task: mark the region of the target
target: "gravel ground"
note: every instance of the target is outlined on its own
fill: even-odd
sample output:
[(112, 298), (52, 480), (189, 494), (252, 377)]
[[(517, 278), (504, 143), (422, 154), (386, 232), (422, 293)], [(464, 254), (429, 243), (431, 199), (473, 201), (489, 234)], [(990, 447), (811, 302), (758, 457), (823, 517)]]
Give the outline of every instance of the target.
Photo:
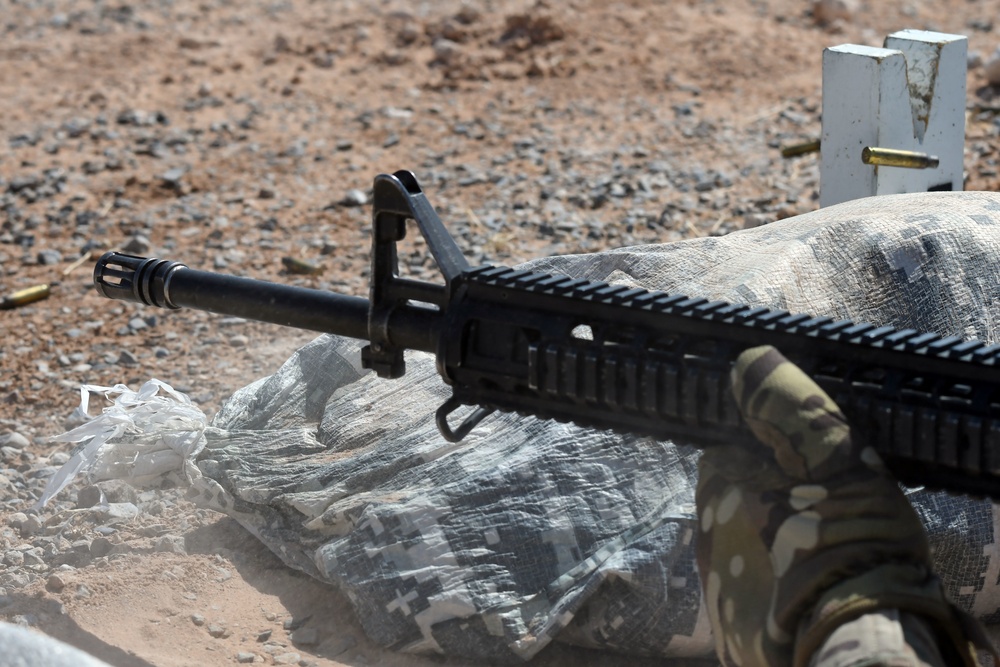
[[(1000, 12), (998, 0), (864, 4), (831, 22), (793, 0), (722, 2), (708, 0), (552, 3), (492, 0), (430, 2), (183, 1), (0, 0), (0, 295), (43, 283), (52, 285), (49, 299), (0, 312), (0, 616), (72, 641), (114, 664), (423, 664), (425, 660), (388, 653), (364, 639), (345, 602), (328, 589), (315, 594), (230, 522), (185, 501), (177, 491), (138, 491), (119, 484), (75, 484), (40, 513), (30, 507), (71, 450), (51, 438), (78, 422), (79, 385), (139, 384), (155, 376), (188, 393), (210, 415), (237, 388), (272, 371), (312, 334), (196, 312), (148, 309), (98, 298), (91, 285), (92, 262), (107, 249), (176, 259), (195, 267), (366, 296), (371, 182), (377, 173), (411, 169), (470, 261), (512, 264), (532, 257), (721, 234), (814, 210), (819, 196), (817, 156), (781, 159), (779, 147), (820, 136), (821, 49), (845, 42), (879, 45), (884, 35), (907, 26), (965, 34), (971, 38), (966, 157), (967, 189), (996, 189), (1000, 104), (983, 68), (1000, 42), (991, 22)], [(556, 646), (538, 661), (616, 664), (618, 659)], [(403, 269), (430, 280), (436, 271), (421, 242), (410, 242)], [(307, 622), (324, 603), (333, 625)], [(138, 626), (121, 619), (133, 603)], [(151, 597), (129, 602), (137, 587)]]

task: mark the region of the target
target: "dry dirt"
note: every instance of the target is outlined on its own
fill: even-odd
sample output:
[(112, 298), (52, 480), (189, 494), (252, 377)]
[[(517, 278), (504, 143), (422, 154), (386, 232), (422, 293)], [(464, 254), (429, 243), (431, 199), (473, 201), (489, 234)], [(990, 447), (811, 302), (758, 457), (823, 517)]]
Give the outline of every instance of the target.
[[(113, 247), (180, 260), (191, 266), (364, 295), (367, 283), (369, 192), (374, 175), (405, 168), (413, 171), (472, 261), (514, 262), (536, 256), (722, 233), (815, 209), (818, 174), (815, 155), (782, 161), (778, 147), (820, 135), (821, 48), (842, 43), (880, 45), (884, 35), (906, 27), (969, 35), (970, 51), (988, 58), (1000, 43), (991, 23), (1000, 16), (1000, 0), (953, 0), (864, 3), (846, 20), (823, 25), (797, 0), (660, 0), (544, 2), (505, 0), (442, 2), (263, 0), (0, 0), (0, 295), (50, 282), (51, 298), (0, 313), (0, 440), (19, 432), (29, 444), (3, 448), (2, 566), (9, 575), (0, 592), (0, 615), (63, 639), (117, 666), (230, 665), (242, 651), (264, 664), (401, 665), (460, 664), (453, 660), (397, 655), (368, 642), (339, 593), (285, 567), (234, 522), (171, 497), (149, 514), (113, 527), (113, 553), (84, 558), (51, 580), (52, 562), (19, 569), (7, 554), (33, 544), (16, 517), (37, 495), (37, 486), (20, 480), (66, 459), (48, 438), (63, 431), (82, 384), (137, 384), (155, 376), (187, 392), (211, 414), (237, 388), (272, 371), (311, 334), (191, 312), (155, 311), (99, 298), (90, 284), (94, 258)], [(997, 109), (980, 67), (969, 70), (967, 189), (996, 189)], [(65, 518), (73, 506), (75, 486), (63, 494), (63, 514), (48, 509), (40, 518), (71, 541), (93, 544), (95, 521)], [(557, 645), (534, 660), (541, 665), (654, 663)], [(418, 243), (410, 270), (433, 275)], [(288, 268), (287, 257), (312, 263), (317, 272), (302, 275)], [(165, 534), (182, 537), (183, 549), (162, 549), (156, 539)], [(288, 623), (316, 631), (292, 636)]]

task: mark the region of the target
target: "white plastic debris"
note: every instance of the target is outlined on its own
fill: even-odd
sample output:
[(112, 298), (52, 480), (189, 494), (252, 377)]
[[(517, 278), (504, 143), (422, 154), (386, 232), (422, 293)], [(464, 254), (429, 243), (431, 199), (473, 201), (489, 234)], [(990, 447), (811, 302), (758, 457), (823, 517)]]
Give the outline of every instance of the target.
[[(206, 415), (185, 394), (156, 379), (150, 379), (137, 392), (122, 383), (112, 387), (92, 385), (81, 385), (81, 401), (73, 416), (87, 421), (54, 439), (59, 442), (80, 443), (74, 455), (52, 478), (33, 509), (41, 509), (82, 471), (91, 482), (109, 479), (126, 479), (130, 484), (141, 486), (155, 481), (158, 485), (171, 476), (188, 483), (200, 475), (193, 461), (205, 446)], [(103, 410), (102, 414), (92, 417), (89, 413), (90, 394), (102, 394), (113, 404)]]

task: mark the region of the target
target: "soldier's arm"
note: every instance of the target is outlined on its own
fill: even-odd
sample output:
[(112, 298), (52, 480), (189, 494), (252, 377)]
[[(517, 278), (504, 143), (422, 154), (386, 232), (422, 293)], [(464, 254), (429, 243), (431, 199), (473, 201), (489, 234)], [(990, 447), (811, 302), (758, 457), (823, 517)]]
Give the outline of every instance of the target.
[(734, 366), (732, 386), (737, 405), (761, 446), (729, 445), (708, 448), (701, 459), (697, 494), (700, 528), (697, 544), (698, 564), (720, 660), (727, 665), (774, 667), (786, 665), (836, 667), (946, 665), (977, 665), (976, 649), (993, 650), (977, 622), (950, 603), (930, 564), (930, 552), (923, 526), (905, 496), (872, 447), (852, 438), (851, 428), (836, 404), (806, 375), (772, 347), (760, 347), (745, 351)]

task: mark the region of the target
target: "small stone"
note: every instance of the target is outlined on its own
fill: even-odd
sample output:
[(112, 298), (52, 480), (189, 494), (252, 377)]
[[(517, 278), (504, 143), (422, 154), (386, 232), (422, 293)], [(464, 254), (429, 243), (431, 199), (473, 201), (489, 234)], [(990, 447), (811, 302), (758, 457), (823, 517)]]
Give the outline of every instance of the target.
[(29, 446), (30, 442), (27, 437), (17, 432), (12, 432), (0, 437), (0, 447), (11, 447), (17, 449), (24, 449)]
[(983, 66), (983, 72), (989, 84), (993, 86), (1000, 85), (1000, 50), (997, 51), (987, 59)]
[(128, 327), (133, 331), (139, 331), (145, 329), (147, 326), (146, 322), (140, 317), (134, 317), (128, 321)]
[(124, 365), (134, 365), (138, 363), (138, 358), (131, 352), (127, 350), (122, 350), (117, 360), (119, 364)]
[(140, 234), (138, 234), (131, 237), (127, 243), (123, 246), (122, 251), (125, 253), (140, 256), (146, 256), (150, 254), (151, 246), (150, 240), (146, 237)]
[(300, 654), (293, 652), (289, 652), (281, 654), (272, 657), (274, 665), (290, 665), (297, 664), (301, 659)]
[[(34, 547), (34, 548), (23, 551), (24, 557), (24, 565), (37, 571), (44, 571), (49, 569), (44, 558), (44, 550), (39, 547)], [(36, 566), (41, 566), (40, 568)]]
[(20, 532), (23, 537), (34, 535), (40, 532), (43, 527), (39, 517), (30, 514), (27, 519), (20, 525)]
[(56, 250), (49, 249), (48, 249), (38, 251), (38, 263), (44, 266), (53, 266), (62, 262), (62, 253)]
[(41, 178), (37, 175), (31, 174), (33, 175), (24, 175), (16, 176), (9, 181), (8, 190), (12, 192), (18, 192), (22, 190), (34, 188), (42, 184)]
[(272, 634), (272, 630), (270, 628), (259, 633), (256, 638), (257, 642), (261, 643), (265, 642), (269, 640)]
[(77, 492), (77, 501), (76, 508), (82, 509), (94, 507), (101, 503), (102, 497), (102, 493), (100, 488), (96, 486), (88, 486), (81, 489)]
[(245, 664), (253, 663), (256, 658), (256, 654), (249, 652), (241, 652), (236, 655), (236, 659), (238, 663)]
[(164, 535), (158, 539), (155, 549), (156, 552), (165, 553), (172, 553), (180, 555), (186, 555), (186, 551), (185, 542), (183, 536), (171, 535)]
[(138, 504), (139, 500), (139, 495), (135, 488), (123, 480), (118, 479), (101, 481), (98, 485), (103, 492), (108, 501), (114, 503), (127, 503)]
[(65, 130), (70, 138), (77, 138), (83, 135), (89, 128), (91, 124), (88, 119), (80, 117), (74, 117), (63, 123), (62, 129)]
[(186, 174), (187, 169), (182, 167), (176, 167), (164, 172), (160, 177), (164, 183), (170, 186), (177, 186)]
[(139, 509), (134, 503), (109, 503), (106, 510), (102, 513), (104, 522), (111, 523), (134, 519), (139, 515)]
[(85, 599), (90, 598), (92, 594), (90, 590), (87, 586), (83, 584), (79, 584), (77, 588), (75, 593), (75, 597), (79, 599)]
[(93, 557), (98, 558), (109, 555), (110, 554), (114, 546), (112, 542), (105, 537), (96, 537), (91, 543), (90, 548), (90, 552)]
[(15, 512), (8, 517), (7, 522), (10, 526), (16, 529), (20, 530), (23, 524), (27, 521), (28, 517), (25, 513), (21, 512)]
[(353, 207), (364, 206), (369, 201), (366, 193), (359, 189), (350, 189), (338, 203), (342, 206), (349, 207)]
[(857, 12), (859, 8), (859, 0), (815, 0), (812, 4), (812, 15), (814, 20), (820, 24), (829, 24), (839, 21), (849, 22)]
[(189, 617), (194, 625), (199, 627), (203, 626), (206, 622), (204, 616), (197, 614), (193, 614)]
[(332, 54), (328, 52), (325, 52), (314, 55), (311, 61), (316, 67), (327, 69), (334, 67), (334, 58)]
[(24, 563), (24, 556), (23, 552), (15, 550), (9, 550), (4, 553), (3, 558), (3, 563), (9, 566), (16, 567), (22, 566)]
[(234, 336), (229, 339), (229, 346), (234, 347), (240, 348), (245, 347), (249, 344), (249, 340), (248, 336), (240, 334)]
[(207, 630), (210, 636), (214, 638), (225, 638), (231, 635), (229, 629), (222, 625), (218, 624), (210, 624), (207, 626)]
[(58, 573), (53, 573), (47, 578), (46, 589), (54, 593), (59, 593), (64, 589), (67, 583), (63, 576)]

